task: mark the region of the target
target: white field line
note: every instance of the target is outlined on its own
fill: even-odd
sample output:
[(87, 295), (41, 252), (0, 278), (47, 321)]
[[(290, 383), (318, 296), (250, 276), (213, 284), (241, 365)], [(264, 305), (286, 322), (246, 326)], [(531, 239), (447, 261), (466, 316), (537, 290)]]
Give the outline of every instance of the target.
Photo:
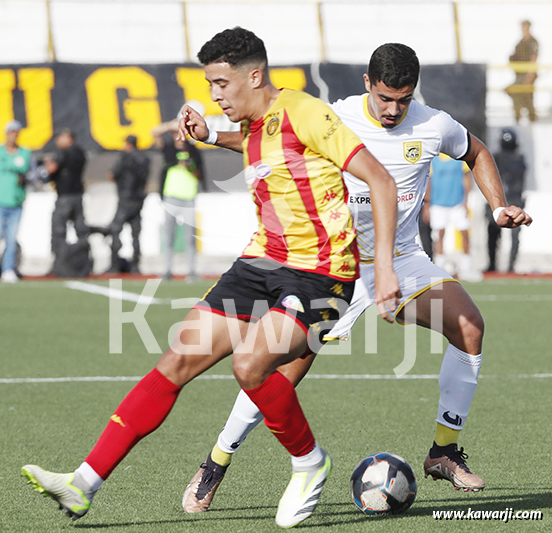
[[(132, 292), (115, 290), (105, 286), (77, 281), (68, 281), (63, 284), (68, 288), (85, 292), (109, 297), (110, 296), (123, 300), (137, 302), (139, 301), (141, 295)], [(473, 300), (478, 301), (492, 302), (527, 301), (552, 301), (552, 295), (544, 294), (541, 295), (535, 294), (520, 295), (510, 294), (503, 295), (490, 294), (486, 295), (472, 295)], [(151, 304), (164, 305), (171, 304), (172, 300), (168, 299), (153, 298)]]
[[(0, 384), (54, 383), (81, 382), (137, 382), (144, 376), (91, 376), (89, 377), (70, 377), (48, 378), (10, 378), (0, 379)], [(440, 376), (431, 374), (411, 375), (405, 375), (398, 378), (394, 375), (362, 374), (308, 374), (305, 379), (318, 380), (392, 380), (403, 379), (412, 380), (437, 380)], [(479, 377), (485, 379), (507, 378), (524, 379), (535, 379), (552, 378), (552, 373), (544, 373), (540, 374), (497, 375), (480, 375)], [(231, 380), (235, 379), (233, 375), (202, 375), (194, 379), (203, 380)]]
[[(68, 281), (63, 284), (68, 288), (94, 294), (110, 297), (110, 296), (118, 299), (135, 302), (143, 301), (144, 299), (141, 295), (131, 292), (118, 290), (108, 287), (77, 281)], [(162, 305), (171, 304), (172, 300), (169, 299), (151, 298), (151, 304)]]

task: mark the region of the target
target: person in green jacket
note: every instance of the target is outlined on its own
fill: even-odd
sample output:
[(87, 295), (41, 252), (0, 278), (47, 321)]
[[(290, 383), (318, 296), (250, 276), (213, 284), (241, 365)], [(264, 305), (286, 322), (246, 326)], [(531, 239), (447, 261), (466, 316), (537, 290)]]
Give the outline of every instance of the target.
[(2, 272), (1, 276), (2, 282), (13, 283), (18, 282), (18, 277), (15, 271), (17, 243), (16, 239), (22, 212), (22, 207), (26, 194), (25, 186), (26, 176), (30, 169), (31, 161), (31, 151), (17, 145), (18, 136), (22, 126), (20, 122), (13, 120), (5, 124), (6, 141), (4, 145), (0, 146), (0, 241), (4, 236), (6, 244), (1, 267)]
[(176, 227), (177, 223), (183, 226), (185, 237), (188, 266), (187, 278), (191, 280), (196, 279), (196, 223), (195, 198), (204, 182), (203, 163), (199, 150), (188, 141), (177, 141), (176, 137), (178, 125), (178, 119), (161, 124), (152, 130), (155, 140), (155, 147), (163, 153), (163, 163), (160, 180), (160, 194), (166, 213), (165, 217), (166, 247), (164, 280), (172, 279), (172, 267)]

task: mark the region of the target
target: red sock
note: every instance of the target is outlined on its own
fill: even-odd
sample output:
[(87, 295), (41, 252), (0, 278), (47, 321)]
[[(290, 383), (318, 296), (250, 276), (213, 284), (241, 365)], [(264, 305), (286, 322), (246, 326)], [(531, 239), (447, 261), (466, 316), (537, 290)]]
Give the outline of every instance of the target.
[(275, 372), (257, 388), (244, 391), (257, 406), (265, 418), (265, 424), (291, 455), (299, 457), (308, 453), (315, 447), (315, 440), (298, 400), (294, 387), (286, 377), (279, 372)]
[(105, 480), (135, 445), (144, 437), (158, 428), (168, 415), (182, 389), (166, 378), (155, 368), (141, 380), (129, 393), (118, 407), (99, 439), (85, 461), (89, 464), (100, 477)]

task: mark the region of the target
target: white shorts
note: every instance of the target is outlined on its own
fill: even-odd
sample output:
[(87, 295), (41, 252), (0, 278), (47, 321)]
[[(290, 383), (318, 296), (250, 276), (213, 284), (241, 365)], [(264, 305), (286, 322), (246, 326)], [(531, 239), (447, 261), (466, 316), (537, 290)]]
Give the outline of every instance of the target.
[(457, 230), (461, 231), (468, 230), (470, 225), (466, 208), (463, 203), (450, 207), (435, 205), (430, 205), (430, 224), (432, 229), (437, 230), (441, 230), (446, 229), (450, 222)]
[[(407, 303), (435, 285), (448, 281), (457, 282), (446, 271), (435, 265), (422, 250), (397, 257), (393, 259), (393, 267), (398, 278), (402, 296), (400, 303), (394, 314), (395, 320), (401, 324), (405, 324), (397, 319), (397, 315)], [(360, 270), (361, 277), (356, 281), (352, 300), (347, 311), (328, 334), (324, 337), (324, 341), (335, 340), (348, 340), (353, 325), (366, 309), (375, 303), (374, 264), (360, 264)]]

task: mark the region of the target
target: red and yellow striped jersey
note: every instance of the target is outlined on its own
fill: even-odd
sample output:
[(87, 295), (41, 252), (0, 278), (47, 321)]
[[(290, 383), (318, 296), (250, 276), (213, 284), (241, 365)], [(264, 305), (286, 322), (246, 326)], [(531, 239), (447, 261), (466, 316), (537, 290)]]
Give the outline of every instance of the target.
[(282, 88), (277, 99), (263, 117), (253, 122), (244, 122), (242, 126), (245, 172), (245, 178), (256, 205), (259, 226), (242, 256), (271, 259), (292, 268), (318, 273), (343, 280), (357, 279), (358, 254), (352, 217), (347, 206), (347, 192), (340, 170), (345, 170), (350, 160), (363, 146), (357, 136), (350, 131), (324, 102), (305, 93)]

